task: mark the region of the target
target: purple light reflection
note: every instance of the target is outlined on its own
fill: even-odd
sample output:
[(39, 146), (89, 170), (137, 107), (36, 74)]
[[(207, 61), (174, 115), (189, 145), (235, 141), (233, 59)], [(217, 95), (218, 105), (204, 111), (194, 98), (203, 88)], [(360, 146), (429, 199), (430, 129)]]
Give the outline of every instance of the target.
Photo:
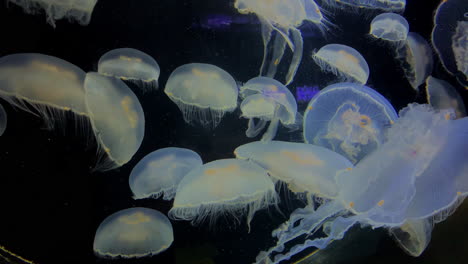
[(300, 87), (296, 87), (296, 100), (301, 103), (308, 102), (320, 91), (318, 86), (302, 86)]

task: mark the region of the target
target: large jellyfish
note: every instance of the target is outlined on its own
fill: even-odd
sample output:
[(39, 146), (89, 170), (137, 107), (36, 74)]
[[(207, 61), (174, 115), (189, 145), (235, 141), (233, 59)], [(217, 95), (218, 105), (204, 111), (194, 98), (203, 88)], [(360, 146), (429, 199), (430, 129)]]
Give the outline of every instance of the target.
[(431, 37), (432, 44), (441, 61), (444, 68), (450, 73), (457, 76), (460, 81), (466, 86), (468, 83), (468, 41), (466, 37), (468, 34), (468, 6), (465, 0), (447, 0), (445, 1), (441, 1), (434, 15), (434, 26)]
[[(465, 159), (468, 154), (468, 143), (464, 138), (468, 130), (468, 118), (451, 120), (453, 112), (445, 111), (436, 112), (428, 105), (411, 104), (400, 112), (400, 117), (388, 131), (388, 141), (381, 146), (356, 165), (352, 170), (337, 174), (335, 180), (338, 187), (338, 194), (337, 198), (323, 204), (316, 209), (310, 204), (292, 213), (291, 218), (272, 233), (278, 240), (275, 246), (257, 255), (257, 263), (279, 263), (309, 247), (324, 248), (333, 240), (341, 239), (352, 226), (358, 223), (376, 228), (380, 227), (391, 228), (399, 227), (405, 232), (412, 232), (411, 238), (430, 238), (427, 234), (427, 228), (424, 222), (415, 223), (407, 221), (429, 220), (436, 223), (444, 220), (452, 213), (468, 194), (468, 170)], [(293, 243), (303, 239), (306, 234), (304, 244), (297, 244), (285, 251), (285, 243)], [(401, 244), (424, 247), (425, 241), (407, 243), (402, 240)], [(320, 237), (316, 232), (320, 230), (324, 231)], [(419, 250), (408, 249), (416, 254)]]
[(369, 68), (367, 62), (359, 52), (353, 48), (345, 45), (337, 44), (329, 44), (324, 46), (312, 54), (312, 58), (320, 67), (324, 71), (329, 71), (346, 81), (355, 82), (363, 84), (367, 82), (369, 75)]
[(457, 91), (456, 88), (446, 81), (429, 76), (426, 81), (426, 91), (428, 103), (435, 109), (448, 109), (450, 108), (454, 110), (457, 118), (460, 118), (466, 116), (466, 111), (465, 106), (461, 97)]
[(236, 219), (240, 218), (238, 214), (247, 211), (247, 223), (250, 231), (250, 223), (256, 211), (273, 204), (276, 204), (278, 200), (274, 185), (266, 170), (255, 164), (244, 160), (232, 159), (223, 159), (207, 163), (202, 166), (190, 171), (181, 181), (177, 189), (173, 207), (168, 214), (170, 218), (175, 219), (192, 221), (193, 224), (197, 224), (208, 218), (212, 224), (221, 215), (230, 215)]
[(105, 76), (90, 71), (86, 76), (84, 83), (85, 91), (86, 105), (93, 129), (100, 147), (107, 155), (102, 155), (97, 170), (109, 170), (121, 166), (129, 161), (139, 148), (144, 136), (145, 122), (144, 113), (137, 97), (125, 83), (119, 79)]
[(133, 81), (141, 85), (145, 91), (158, 87), (158, 80), (160, 73), (160, 68), (156, 60), (144, 52), (130, 48), (118, 48), (110, 51), (101, 56), (98, 65), (98, 72), (103, 75), (112, 76), (125, 80)]
[(286, 183), (289, 189), (296, 193), (300, 193), (304, 192), (324, 198), (335, 198), (337, 194), (337, 187), (334, 180), (335, 175), (341, 171), (350, 170), (354, 167), (352, 163), (342, 156), (332, 151), (322, 147), (309, 144), (277, 141), (273, 141), (265, 142), (257, 141), (240, 146), (234, 150), (236, 158), (249, 160), (255, 162), (268, 171), (269, 175), (276, 180)]
[(372, 10), (383, 10), (389, 12), (401, 12), (405, 10), (406, 4), (406, 0), (323, 0), (322, 2), (332, 7), (338, 7), (345, 10), (363, 9)]
[(432, 51), (427, 41), (420, 35), (418, 33), (410, 32), (407, 37), (406, 44), (397, 50), (397, 57), (400, 61), (402, 65), (405, 75), (412, 88), (418, 91), (419, 89), (418, 87), (425, 82), (426, 78), (432, 73), (433, 63)]
[(157, 150), (145, 156), (133, 169), (129, 178), (129, 185), (134, 195), (134, 199), (139, 199), (151, 197), (156, 198), (163, 196), (163, 200), (170, 200), (174, 198), (176, 189), (179, 183), (186, 174), (191, 170), (203, 164), (202, 160), (198, 154), (192, 150), (181, 148), (169, 147)]
[[(297, 113), (297, 107), (296, 100), (287, 87), (286, 87), (279, 82), (271, 78), (265, 77), (257, 77), (250, 80), (241, 87), (240, 91), (240, 95), (243, 100), (240, 107), (241, 108), (242, 116), (249, 119), (248, 128), (245, 134), (249, 137), (256, 137), (262, 130), (268, 121), (271, 121), (269, 126), (262, 138), (263, 141), (271, 140), (275, 137), (279, 123), (291, 128), (295, 126), (300, 118)], [(259, 118), (258, 124), (255, 124), (254, 118)]]
[(385, 13), (377, 15), (372, 21), (370, 29), (370, 35), (376, 38), (381, 39), (394, 44), (398, 47), (406, 41), (409, 30), (409, 25), (406, 19), (400, 15), (393, 13)]
[(0, 105), (0, 136), (3, 135), (4, 131), (6, 130), (7, 124), (7, 116), (6, 112), (1, 104)]
[(177, 104), (183, 115), (185, 122), (190, 123), (199, 123), (205, 127), (210, 127), (215, 128), (219, 123), (226, 112), (232, 112), (237, 107), (238, 87), (234, 79), (229, 73), (214, 65), (198, 63), (192, 63), (183, 65), (175, 69), (171, 74), (166, 84), (164, 92), (173, 102)]
[(397, 118), (397, 114), (392, 106), (384, 97), (374, 90), (366, 86), (350, 83), (338, 83), (327, 87), (319, 92), (309, 103), (304, 115), (303, 126), (304, 142), (325, 147), (330, 149), (342, 155), (347, 158), (355, 164), (364, 157), (379, 147), (384, 141), (384, 130), (392, 124)]
[(55, 21), (61, 19), (66, 18), (77, 21), (80, 25), (88, 25), (90, 21), (93, 10), (98, 0), (8, 0), (6, 1), (11, 2), (22, 7), (26, 13), (32, 13), (30, 14), (38, 13), (38, 11), (42, 9), (45, 11), (47, 18), (47, 22), (55, 28)]
[(174, 239), (172, 226), (168, 218), (160, 212), (149, 208), (136, 207), (119, 211), (107, 217), (99, 226), (95, 235), (93, 249), (97, 256), (107, 258), (137, 258), (156, 255), (166, 250), (172, 243)]
[[(286, 77), (285, 85), (287, 85), (292, 82), (301, 61), (303, 52), (303, 41), (301, 33), (298, 28), (306, 21), (310, 21), (316, 25), (322, 30), (326, 29), (329, 23), (322, 14), (321, 9), (313, 0), (236, 0), (234, 4), (235, 8), (242, 14), (255, 13), (259, 19), (262, 25), (262, 36), (264, 47), (264, 55), (259, 75), (264, 75), (263, 73), (269, 57), (271, 57), (271, 61), (266, 72), (265, 76), (273, 78), (275, 76), (277, 68), (283, 57), (285, 46), (287, 44), (293, 53), (292, 59)], [(269, 44), (272, 38), (274, 32), (277, 32), (273, 46), (273, 54), (269, 56)]]

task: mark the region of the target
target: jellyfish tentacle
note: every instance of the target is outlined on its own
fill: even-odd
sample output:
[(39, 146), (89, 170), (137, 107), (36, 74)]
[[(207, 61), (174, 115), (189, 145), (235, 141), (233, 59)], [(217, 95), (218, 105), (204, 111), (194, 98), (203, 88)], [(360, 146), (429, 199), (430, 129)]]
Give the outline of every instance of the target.
[(262, 76), (264, 68), (266, 63), (268, 52), (268, 44), (270, 43), (272, 35), (273, 29), (273, 28), (270, 23), (267, 22), (263, 17), (259, 16), (258, 17), (261, 23), (262, 37), (263, 42), (264, 46), (264, 52), (262, 63), (260, 68), (259, 75)]
[(273, 29), (277, 31), (284, 39), (287, 43), (292, 52), (296, 51), (295, 50), (295, 46), (289, 36), (287, 29), (286, 28), (286, 33), (283, 28), (272, 25)]
[(250, 118), (248, 122), (248, 128), (246, 131), (246, 136), (250, 138), (256, 137), (264, 128), (266, 126), (267, 120), (261, 119), (259, 120), (257, 124), (255, 124), (254, 118)]
[(290, 66), (288, 72), (286, 76), (286, 81), (285, 85), (286, 85), (290, 84), (293, 80), (298, 68), (302, 58), (303, 52), (303, 41), (301, 33), (298, 29), (297, 29), (293, 27), (290, 29), (295, 47), (295, 48)]
[(286, 40), (282, 37), (277, 34), (276, 34), (273, 46), (273, 55), (270, 62), (266, 76), (272, 78), (276, 75), (277, 68), (283, 57), (285, 49), (286, 44)]
[(270, 123), (270, 124), (267, 130), (262, 137), (261, 141), (271, 141), (276, 135), (280, 119), (279, 120), (278, 113), (280, 109), (280, 105), (278, 104), (276, 104), (274, 116)]

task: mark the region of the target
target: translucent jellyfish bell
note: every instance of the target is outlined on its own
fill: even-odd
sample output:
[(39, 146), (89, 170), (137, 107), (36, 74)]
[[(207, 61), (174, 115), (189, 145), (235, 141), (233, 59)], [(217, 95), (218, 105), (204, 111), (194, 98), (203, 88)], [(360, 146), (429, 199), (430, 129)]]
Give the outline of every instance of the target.
[(4, 106), (0, 105), (0, 136), (3, 135), (4, 131), (6, 130), (7, 122), (7, 116), (6, 112), (3, 107)]
[(351, 10), (355, 9), (376, 10), (383, 10), (389, 12), (400, 12), (405, 10), (406, 4), (406, 0), (322, 0), (323, 3), (332, 7), (336, 7), (347, 10), (351, 9)]
[(137, 258), (155, 255), (165, 251), (172, 243), (174, 239), (172, 226), (167, 217), (158, 211), (148, 208), (136, 207), (119, 211), (107, 217), (99, 226), (95, 235), (93, 248), (95, 253), (100, 257), (107, 258)]
[(428, 245), (431, 239), (431, 235), (433, 227), (432, 220), (427, 219), (419, 220), (408, 219), (402, 226), (391, 228), (390, 232), (394, 239), (403, 250), (409, 255), (416, 257), (420, 256), (424, 251)]
[(428, 103), (435, 109), (454, 109), (457, 119), (466, 116), (466, 111), (465, 106), (461, 97), (455, 88), (449, 83), (443, 80), (439, 79), (429, 76), (426, 80), (426, 91)]
[[(264, 47), (264, 55), (259, 75), (263, 75), (266, 70), (265, 76), (272, 78), (276, 75), (277, 68), (283, 57), (285, 48), (287, 44), (293, 53), (292, 59), (286, 77), (285, 85), (287, 85), (292, 82), (302, 58), (303, 50), (303, 41), (301, 33), (298, 29), (305, 21), (309, 21), (315, 24), (322, 31), (327, 29), (327, 25), (331, 25), (323, 15), (319, 6), (312, 0), (236, 0), (234, 4), (235, 8), (242, 14), (255, 13), (259, 19), (262, 25), (262, 36)], [(272, 50), (273, 54), (270, 56), (269, 45), (274, 35), (276, 33)], [(269, 62), (268, 69), (264, 70), (269, 56), (272, 60)]]
[(247, 222), (250, 230), (250, 223), (255, 212), (272, 204), (276, 204), (278, 200), (273, 183), (269, 177), (266, 171), (257, 165), (247, 161), (234, 159), (223, 159), (207, 163), (202, 166), (190, 171), (181, 181), (177, 189), (173, 207), (168, 214), (170, 218), (175, 219), (192, 221), (193, 224), (197, 224), (208, 218), (212, 222), (217, 218), (222, 215), (228, 214), (238, 218), (238, 213), (247, 211)]
[(338, 83), (327, 87), (319, 92), (309, 103), (304, 115), (303, 126), (303, 133), (305, 142), (311, 144), (322, 146), (332, 150), (342, 155), (347, 158), (355, 164), (368, 154), (380, 146), (384, 141), (384, 129), (392, 124), (398, 117), (393, 107), (384, 97), (374, 90), (366, 86), (350, 83)]
[(237, 106), (238, 88), (236, 82), (230, 74), (218, 67), (210, 64), (194, 63), (183, 65), (175, 69), (171, 74), (165, 86), (165, 93), (173, 102), (177, 104), (183, 115), (185, 122), (190, 123), (199, 123), (205, 127), (210, 127), (215, 128), (219, 123), (226, 112), (232, 112)]
[(90, 71), (86, 76), (84, 84), (86, 92), (86, 106), (90, 117), (91, 123), (101, 149), (105, 152), (107, 156), (103, 157), (96, 169), (101, 170), (107, 170), (121, 166), (129, 161), (139, 148), (144, 136), (145, 120), (143, 110), (138, 99), (128, 86), (124, 82), (119, 79), (107, 77)]
[(406, 19), (398, 14), (392, 13), (383, 13), (376, 16), (371, 22), (370, 35), (376, 38), (385, 40), (391, 43), (395, 43), (398, 46), (407, 39), (407, 36), (409, 32), (409, 25)]
[(22, 7), (26, 13), (34, 14), (39, 12), (37, 11), (41, 9), (45, 11), (47, 18), (47, 22), (55, 28), (55, 21), (60, 19), (67, 18), (70, 20), (74, 20), (82, 25), (88, 25), (90, 21), (93, 10), (98, 0), (28, 0), (8, 0), (6, 1), (11, 2)]
[(364, 84), (367, 82), (369, 75), (369, 68), (366, 61), (358, 51), (351, 47), (339, 44), (329, 44), (324, 46), (312, 54), (312, 57), (322, 70), (331, 72), (344, 80)]
[(258, 141), (239, 146), (234, 152), (237, 158), (253, 161), (268, 171), (270, 176), (287, 184), (288, 188), (295, 193), (299, 193), (304, 192), (325, 198), (332, 198), (336, 197), (338, 190), (334, 179), (336, 174), (341, 171), (352, 169), (353, 164), (342, 156), (332, 151), (322, 147), (303, 143), (296, 143), (277, 141), (262, 142)]
[(98, 72), (103, 75), (112, 76), (125, 80), (132, 81), (142, 85), (144, 90), (149, 90), (154, 87), (154, 88), (158, 88), (158, 80), (160, 73), (160, 68), (157, 62), (152, 57), (145, 53), (135, 49), (129, 48), (120, 48), (109, 51), (100, 58), (98, 65)]
[[(249, 125), (246, 134), (249, 137), (254, 137), (258, 135), (266, 124), (267, 121), (271, 121), (269, 127), (262, 138), (263, 142), (275, 138), (279, 122), (288, 127), (292, 127), (296, 125), (297, 121), (297, 104), (295, 99), (287, 87), (272, 78), (264, 77), (257, 77), (250, 80), (243, 85), (240, 90), (240, 95), (243, 99), (241, 106), (242, 116), (249, 119)], [(255, 125), (254, 118), (260, 118), (259, 124)]]
[(157, 150), (145, 156), (133, 169), (129, 178), (129, 185), (134, 195), (134, 199), (139, 199), (151, 197), (156, 199), (162, 195), (164, 200), (170, 200), (174, 198), (176, 189), (179, 183), (186, 174), (193, 169), (202, 165), (203, 163), (199, 155), (192, 150), (181, 148), (170, 147)]

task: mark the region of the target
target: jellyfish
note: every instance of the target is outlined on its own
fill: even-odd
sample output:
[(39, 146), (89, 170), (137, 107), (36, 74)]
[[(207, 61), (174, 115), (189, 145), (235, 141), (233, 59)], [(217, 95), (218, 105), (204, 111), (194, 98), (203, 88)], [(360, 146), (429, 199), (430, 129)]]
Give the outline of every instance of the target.
[(431, 235), (433, 227), (433, 221), (430, 219), (414, 220), (416, 219), (409, 219), (404, 222), (404, 224), (398, 227), (390, 228), (390, 232), (393, 238), (404, 251), (409, 255), (416, 257), (420, 256), (424, 251), (428, 245), (431, 239)]
[(399, 59), (401, 63), (406, 77), (408, 81), (414, 90), (419, 91), (419, 86), (424, 83), (427, 77), (432, 73), (433, 63), (432, 51), (428, 43), (423, 37), (416, 33), (410, 32), (407, 37), (406, 44), (397, 50), (397, 59)]
[(333, 7), (337, 7), (346, 10), (355, 10), (359, 9), (372, 10), (382, 10), (388, 12), (404, 12), (406, 5), (406, 0), (323, 0), (322, 2), (327, 5)]
[(55, 21), (60, 19), (67, 18), (70, 20), (73, 20), (84, 26), (90, 23), (92, 12), (98, 0), (29, 0), (6, 0), (15, 4), (22, 7), (26, 13), (34, 14), (43, 9), (46, 14), (48, 23), (55, 28)]
[(392, 13), (383, 13), (376, 16), (371, 22), (370, 35), (378, 39), (381, 39), (391, 43), (395, 43), (399, 47), (407, 38), (409, 30), (409, 25), (406, 19), (398, 14)]
[[(338, 197), (315, 208), (310, 204), (293, 212), (289, 220), (271, 233), (278, 240), (275, 246), (258, 254), (256, 263), (279, 263), (309, 247), (326, 248), (331, 241), (342, 239), (348, 230), (357, 223), (375, 228), (399, 228), (406, 232), (412, 232), (411, 238), (431, 239), (426, 235), (428, 230), (424, 223), (416, 223), (407, 221), (429, 220), (436, 223), (444, 220), (452, 213), (468, 194), (468, 168), (465, 161), (468, 151), (468, 143), (464, 138), (468, 130), (468, 118), (451, 120), (453, 112), (444, 110), (436, 111), (427, 105), (411, 104), (400, 112), (400, 117), (388, 131), (388, 140), (356, 165), (352, 170), (336, 174), (335, 179), (338, 189)], [(403, 241), (401, 244), (424, 247), (425, 241), (417, 241), (408, 242)], [(297, 243), (285, 250), (285, 243)], [(322, 230), (323, 236), (315, 236), (318, 230)], [(412, 253), (419, 251), (410, 249)]]
[[(271, 121), (269, 126), (262, 138), (263, 141), (271, 140), (275, 137), (279, 123), (291, 128), (295, 127), (298, 122), (297, 105), (296, 100), (287, 87), (286, 87), (279, 82), (271, 78), (265, 77), (257, 77), (250, 80), (241, 87), (240, 91), (240, 95), (243, 100), (240, 107), (242, 112), (242, 116), (249, 119), (248, 128), (245, 134), (249, 137), (255, 137), (260, 133), (268, 121)], [(254, 118), (260, 119), (259, 123), (255, 125)]]
[(133, 169), (129, 178), (129, 185), (134, 195), (133, 199), (141, 199), (151, 197), (156, 199), (163, 195), (163, 200), (170, 200), (174, 198), (176, 189), (179, 183), (186, 174), (193, 169), (202, 165), (203, 163), (199, 155), (195, 152), (188, 149), (172, 147), (168, 147), (154, 151), (143, 158)]
[(449, 0), (445, 1), (441, 1), (434, 15), (434, 27), (431, 36), (432, 45), (434, 48), (443, 66), (450, 74), (455, 75), (462, 84), (466, 85), (468, 82), (468, 42), (466, 37), (468, 33), (468, 7), (465, 0)]
[[(262, 36), (264, 47), (264, 55), (259, 75), (262, 76), (269, 57), (272, 57), (265, 76), (272, 78), (276, 75), (277, 68), (283, 57), (286, 43), (293, 53), (292, 59), (286, 77), (285, 85), (290, 84), (293, 80), (302, 58), (303, 50), (303, 41), (301, 33), (298, 27), (302, 25), (305, 21), (309, 21), (315, 24), (322, 31), (326, 30), (331, 24), (323, 15), (321, 10), (317, 4), (312, 0), (236, 0), (234, 4), (235, 8), (242, 14), (255, 13), (259, 19), (262, 26)], [(268, 47), (274, 32), (276, 33), (273, 46), (273, 53), (271, 56)]]
[(7, 116), (6, 112), (1, 104), (0, 105), (0, 136), (3, 135), (4, 131), (6, 130), (7, 122)]
[(332, 150), (342, 155), (355, 164), (364, 157), (379, 147), (385, 141), (384, 130), (390, 126), (398, 117), (396, 112), (392, 106), (384, 97), (374, 90), (366, 86), (352, 83), (337, 83), (329, 86), (319, 92), (309, 103), (304, 114), (303, 125), (303, 136), (306, 143), (322, 146)]
[(461, 97), (457, 91), (456, 88), (446, 81), (429, 76), (426, 80), (426, 88), (427, 100), (430, 105), (435, 109), (448, 109), (450, 108), (454, 110), (457, 118), (460, 118), (466, 116), (466, 111), (465, 106)]
[(169, 220), (165, 215), (158, 211), (153, 209), (139, 207), (135, 207), (119, 211), (107, 217), (99, 226), (95, 235), (93, 248), (96, 255), (103, 258), (138, 258), (156, 255), (164, 251), (171, 246), (174, 239), (172, 226)]
[(277, 181), (284, 182), (293, 193), (308, 193), (320, 197), (329, 199), (337, 196), (337, 187), (334, 179), (335, 175), (341, 171), (352, 170), (353, 164), (344, 157), (328, 149), (322, 147), (309, 144), (277, 141), (271, 141), (267, 142), (257, 141), (240, 146), (234, 150), (236, 158), (248, 160), (254, 162), (267, 170), (270, 176)]
[(236, 219), (240, 218), (240, 214), (247, 212), (247, 223), (250, 232), (250, 223), (256, 211), (265, 208), (270, 205), (276, 205), (278, 201), (277, 195), (272, 181), (269, 177), (267, 171), (255, 164), (244, 160), (232, 159), (222, 159), (207, 163), (190, 171), (182, 180), (177, 188), (173, 207), (168, 214), (170, 218), (178, 220), (185, 220), (190, 221), (195, 225), (200, 223), (208, 218), (212, 224), (220, 216), (225, 215), (229, 215)]
[(153, 88), (158, 88), (158, 80), (160, 73), (160, 68), (157, 62), (152, 57), (145, 53), (135, 49), (129, 48), (120, 48), (109, 51), (102, 56), (101, 57), (98, 64), (98, 72), (103, 75), (116, 77), (124, 80), (128, 80), (140, 84), (145, 92)]
[(328, 71), (338, 76), (342, 79), (349, 82), (355, 82), (363, 84), (367, 82), (369, 75), (369, 68), (367, 62), (359, 52), (351, 47), (339, 44), (327, 44), (311, 55), (314, 60), (320, 67), (324, 71)]
[(128, 162), (139, 148), (144, 136), (145, 120), (143, 110), (138, 99), (132, 91), (119, 79), (104, 76), (94, 72), (86, 73), (84, 84), (85, 90), (86, 106), (91, 121), (92, 127), (98, 141), (100, 149), (104, 151), (107, 155), (100, 157), (99, 166), (95, 169), (104, 171), (119, 167)]
[(236, 82), (230, 74), (218, 67), (210, 64), (194, 63), (183, 65), (175, 69), (171, 74), (166, 84), (164, 92), (173, 102), (177, 104), (183, 115), (185, 122), (190, 124), (199, 123), (203, 126), (215, 128), (219, 123), (226, 112), (231, 112), (235, 110), (237, 106), (238, 88)]

